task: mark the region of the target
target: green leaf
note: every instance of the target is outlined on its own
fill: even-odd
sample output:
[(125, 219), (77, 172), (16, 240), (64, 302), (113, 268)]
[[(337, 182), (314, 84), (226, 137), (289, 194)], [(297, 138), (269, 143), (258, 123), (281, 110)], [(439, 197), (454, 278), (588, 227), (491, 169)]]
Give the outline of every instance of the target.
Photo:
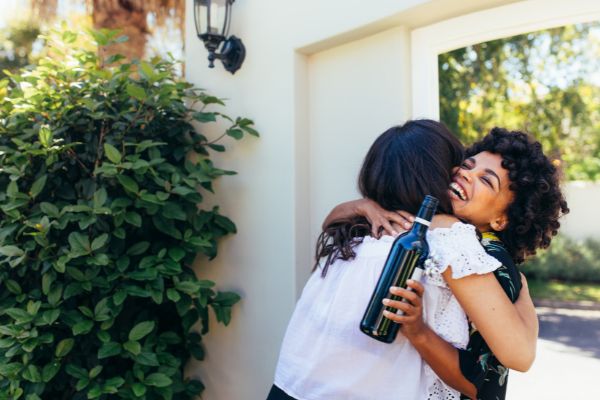
[(229, 292), (219, 292), (217, 295), (213, 300), (213, 302), (220, 304), (222, 306), (231, 306), (238, 302), (241, 298), (237, 293)]
[(68, 241), (70, 245), (72, 250), (77, 253), (82, 253), (86, 254), (91, 252), (91, 247), (88, 236), (83, 234), (79, 232), (72, 232), (68, 237)]
[(96, 366), (89, 371), (89, 378), (92, 379), (99, 375), (103, 368), (101, 365), (97, 365), (99, 366)]
[(147, 96), (146, 91), (141, 86), (134, 84), (128, 84), (126, 90), (129, 95), (141, 101), (145, 100)]
[(46, 202), (42, 202), (41, 204), (40, 202), (40, 208), (44, 213), (53, 218), (57, 218), (61, 215), (58, 209), (54, 204)]
[(42, 380), (45, 384), (46, 383), (50, 382), (56, 375), (60, 369), (61, 365), (58, 361), (54, 361), (45, 365), (42, 371)]
[(162, 212), (163, 216), (170, 219), (175, 219), (183, 221), (187, 221), (187, 215), (179, 204), (174, 202), (167, 202), (163, 207)]
[(197, 295), (200, 289), (200, 284), (196, 281), (182, 281), (184, 282), (179, 282), (175, 284), (175, 288), (180, 291), (187, 294), (192, 295)]
[(135, 325), (131, 330), (128, 337), (130, 341), (136, 341), (141, 339), (148, 334), (154, 329), (155, 323), (154, 321), (145, 321)]
[(113, 300), (116, 306), (118, 306), (122, 304), (123, 303), (127, 296), (127, 292), (123, 290), (119, 290), (114, 294), (113, 299)]
[(193, 114), (193, 118), (198, 121), (204, 123), (211, 122), (215, 122), (216, 120), (216, 113), (212, 112), (197, 112)]
[(8, 290), (12, 293), (18, 295), (22, 293), (22, 291), (21, 286), (15, 281), (10, 279), (4, 282)]
[(145, 61), (141, 61), (140, 64), (140, 69), (142, 73), (147, 79), (152, 81), (156, 79), (156, 74), (152, 65), (149, 63)]
[(39, 195), (43, 189), (46, 183), (47, 177), (47, 175), (43, 175), (43, 176), (36, 180), (33, 184), (30, 190), (30, 196), (33, 198), (37, 197), (37, 195)]
[(134, 355), (136, 355), (140, 354), (141, 350), (141, 346), (139, 342), (129, 340), (131, 341), (128, 341), (123, 344), (123, 348)]
[(98, 237), (93, 240), (91, 246), (91, 250), (94, 251), (99, 249), (104, 246), (107, 242), (109, 238), (109, 234), (104, 233)]
[(5, 310), (5, 313), (15, 320), (16, 323), (25, 323), (30, 322), (33, 318), (33, 316), (32, 316), (24, 310), (19, 308), (9, 308)]
[(237, 140), (240, 140), (243, 136), (243, 132), (241, 129), (233, 128), (229, 128), (231, 129), (227, 129), (226, 134), (231, 137)]
[(133, 384), (132, 384), (131, 388), (135, 395), (135, 396), (140, 397), (144, 396), (146, 392), (146, 386), (141, 383), (137, 382)]
[(120, 344), (116, 342), (106, 342), (108, 343), (103, 343), (99, 350), (97, 355), (98, 359), (102, 359), (114, 356), (120, 354), (122, 349)]
[(40, 142), (44, 148), (49, 148), (52, 143), (52, 132), (49, 127), (48, 125), (43, 125), (40, 129), (39, 134), (38, 134)]
[(150, 246), (150, 244), (151, 243), (143, 241), (145, 242), (139, 242), (132, 246), (127, 250), (127, 255), (131, 255), (135, 256), (136, 255), (140, 255), (147, 251)]
[(104, 143), (104, 151), (107, 157), (111, 162), (115, 164), (119, 164), (121, 162), (122, 156), (120, 152), (112, 145), (108, 143)]
[(56, 348), (55, 352), (55, 356), (58, 357), (63, 357), (67, 355), (72, 349), (75, 343), (74, 339), (70, 338), (68, 339), (64, 339), (59, 342)]
[(15, 198), (16, 196), (19, 192), (19, 190), (17, 182), (13, 180), (13, 181), (10, 182), (7, 187), (7, 193), (8, 197)]
[(97, 384), (96, 384), (90, 388), (87, 394), (87, 398), (89, 399), (93, 399), (98, 398), (102, 395), (102, 391), (101, 387)]
[(46, 325), (50, 325), (54, 323), (58, 318), (60, 315), (61, 311), (59, 309), (56, 309), (52, 310), (48, 310), (43, 312), (42, 315), (42, 320)]
[(120, 377), (113, 377), (108, 379), (107, 379), (104, 386), (104, 391), (110, 393), (117, 393), (117, 389), (125, 383), (125, 379), (124, 379)]
[(220, 152), (224, 152), (225, 150), (225, 146), (218, 144), (208, 144), (208, 147), (215, 151)]
[(148, 376), (144, 379), (144, 383), (151, 386), (160, 387), (164, 387), (168, 386), (172, 384), (172, 380), (166, 375), (162, 373), (153, 373)]
[(102, 187), (94, 193), (93, 199), (94, 209), (97, 209), (101, 207), (106, 203), (107, 197), (107, 193), (106, 188)]
[(142, 217), (136, 212), (127, 212), (125, 215), (125, 221), (132, 225), (137, 227), (141, 227), (142, 225)]
[(33, 383), (37, 383), (42, 382), (42, 378), (39, 369), (36, 365), (31, 364), (30, 363), (22, 373), (22, 376), (24, 379)]
[(137, 194), (139, 191), (139, 187), (135, 180), (128, 176), (124, 175), (117, 175), (117, 179), (122, 186), (128, 191)]
[(9, 377), (18, 373), (19, 373), (23, 365), (19, 363), (0, 363), (0, 376)]
[(167, 298), (172, 301), (174, 302), (178, 302), (181, 298), (181, 296), (177, 290), (171, 288), (167, 290)]
[(86, 334), (90, 332), (93, 327), (93, 321), (89, 320), (83, 320), (78, 322), (72, 327), (73, 335), (76, 336), (82, 334)]
[(24, 251), (16, 246), (10, 245), (6, 245), (8, 246), (1, 246), (0, 249), (0, 255), (3, 255), (9, 257), (16, 257), (24, 255)]
[(41, 306), (41, 301), (32, 301), (30, 300), (27, 305), (27, 311), (30, 315), (35, 316), (36, 316)]
[(88, 372), (83, 368), (79, 366), (72, 363), (70, 363), (66, 365), (65, 369), (66, 373), (75, 378), (80, 379), (87, 379), (88, 377)]
[(157, 358), (156, 354), (142, 351), (142, 352), (135, 357), (135, 361), (140, 364), (142, 365), (149, 366), (158, 366), (160, 365)]
[(176, 246), (174, 247), (169, 248), (168, 253), (170, 258), (174, 260), (175, 262), (179, 262), (180, 261), (185, 257), (186, 253), (181, 247)]

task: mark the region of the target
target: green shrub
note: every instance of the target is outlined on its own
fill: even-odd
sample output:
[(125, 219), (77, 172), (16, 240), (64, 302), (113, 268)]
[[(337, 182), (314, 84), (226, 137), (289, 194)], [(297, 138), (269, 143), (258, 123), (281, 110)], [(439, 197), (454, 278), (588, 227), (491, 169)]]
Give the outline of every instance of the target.
[[(222, 133), (239, 140), (247, 133), (257, 135), (249, 119), (233, 119), (209, 109), (223, 105), (223, 101), (173, 77), (173, 62), (156, 59), (146, 62), (124, 63), (117, 55), (103, 61), (94, 48), (80, 44), (86, 37), (65, 31), (51, 47), (58, 58), (44, 58), (36, 68), (1, 84), (5, 94), (0, 100), (0, 399), (75, 399), (113, 398), (136, 399), (191, 399), (203, 390), (202, 382), (184, 379), (183, 372), (188, 357), (203, 358), (201, 336), (208, 331), (208, 307), (213, 309), (218, 321), (228, 325), (232, 305), (240, 299), (236, 293), (215, 291), (213, 281), (197, 279), (190, 267), (198, 253), (215, 258), (218, 238), (235, 231), (235, 225), (215, 208), (206, 210), (199, 207), (205, 190), (211, 192), (213, 179), (234, 173), (216, 168), (209, 158), (209, 149), (223, 152), (224, 146), (210, 141), (194, 127), (223, 118), (232, 124)], [(114, 31), (93, 32), (93, 38), (101, 47), (119, 39)], [(200, 333), (191, 328), (200, 321)]]
[(522, 270), (528, 278), (543, 280), (548, 280), (552, 279), (571, 282), (593, 282), (600, 283), (600, 241), (592, 239), (582, 240), (575, 240), (560, 235), (553, 239), (551, 246), (547, 250), (541, 251), (534, 257), (523, 264)]

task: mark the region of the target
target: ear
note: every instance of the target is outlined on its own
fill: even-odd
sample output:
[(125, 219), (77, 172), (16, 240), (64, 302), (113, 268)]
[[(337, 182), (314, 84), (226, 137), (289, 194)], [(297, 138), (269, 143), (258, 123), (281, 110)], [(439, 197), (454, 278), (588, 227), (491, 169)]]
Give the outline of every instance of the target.
[(494, 231), (498, 232), (502, 231), (507, 227), (508, 223), (508, 217), (504, 214), (499, 217), (493, 220), (490, 224), (491, 227)]

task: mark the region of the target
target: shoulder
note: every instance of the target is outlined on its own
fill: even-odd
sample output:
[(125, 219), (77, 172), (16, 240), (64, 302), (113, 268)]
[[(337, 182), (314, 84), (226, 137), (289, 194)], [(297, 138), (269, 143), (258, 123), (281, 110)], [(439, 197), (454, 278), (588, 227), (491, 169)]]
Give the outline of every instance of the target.
[(433, 217), (431, 225), (431, 229), (442, 228), (449, 228), (455, 223), (460, 221), (459, 219), (451, 215), (443, 214), (438, 214)]
[(499, 238), (495, 234), (488, 232), (483, 233), (481, 242), (486, 252), (500, 262), (501, 265), (494, 273), (497, 279), (508, 296), (513, 302), (516, 300), (521, 289), (521, 280), (518, 268), (507, 249)]

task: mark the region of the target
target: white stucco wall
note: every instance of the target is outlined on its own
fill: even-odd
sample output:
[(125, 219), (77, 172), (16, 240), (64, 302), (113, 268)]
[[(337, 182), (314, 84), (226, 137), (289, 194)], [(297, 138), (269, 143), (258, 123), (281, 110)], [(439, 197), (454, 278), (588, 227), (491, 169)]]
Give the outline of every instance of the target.
[(598, 205), (600, 205), (600, 183), (582, 182), (570, 182), (564, 185), (564, 190), (570, 211), (561, 221), (560, 233), (576, 239), (583, 239), (591, 237), (600, 240), (600, 214), (597, 210)]
[(500, 0), (374, 0), (367, 2), (357, 0), (299, 1), (264, 0), (235, 1), (231, 33), (243, 39), (247, 52), (246, 62), (234, 76), (224, 71), (218, 62), (213, 71), (207, 68), (206, 51), (195, 35), (191, 6), (192, 0), (188, 0), (186, 43), (186, 78), (227, 100), (227, 112), (231, 115), (242, 115), (254, 119), (262, 137), (228, 145), (229, 151), (214, 158), (217, 165), (238, 171), (239, 175), (223, 178), (215, 187), (221, 210), (237, 224), (239, 233), (220, 242), (219, 256), (214, 261), (198, 260), (197, 271), (200, 276), (215, 280), (220, 288), (237, 290), (244, 298), (234, 309), (231, 325), (225, 328), (213, 321), (205, 341), (207, 356), (205, 362), (189, 364), (189, 373), (202, 379), (207, 387), (203, 398), (209, 400), (263, 400), (270, 387), (281, 340), (288, 320), (310, 269), (314, 242), (323, 218), (333, 205), (356, 196), (356, 176), (363, 157), (374, 138), (391, 125), (399, 123), (411, 116), (411, 30), (458, 15), (513, 2)]

